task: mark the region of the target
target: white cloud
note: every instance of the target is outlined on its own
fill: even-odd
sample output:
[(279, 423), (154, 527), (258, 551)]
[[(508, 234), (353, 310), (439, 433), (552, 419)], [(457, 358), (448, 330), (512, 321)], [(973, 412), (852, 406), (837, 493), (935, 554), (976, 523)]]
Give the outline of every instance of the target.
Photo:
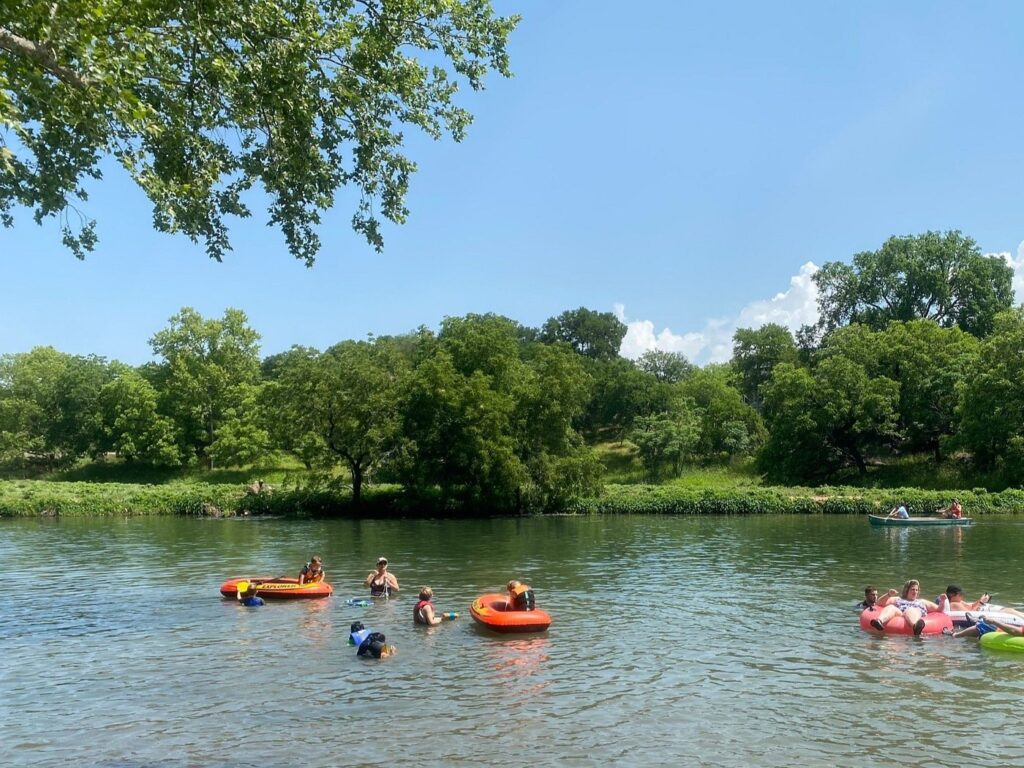
[[(683, 353), (691, 361), (699, 364), (727, 361), (732, 355), (732, 336), (738, 328), (758, 328), (769, 323), (776, 323), (796, 332), (802, 325), (815, 323), (818, 319), (817, 300), (817, 289), (811, 278), (818, 268), (813, 262), (807, 262), (800, 269), (798, 274), (790, 278), (790, 288), (768, 299), (756, 301), (744, 307), (733, 317), (708, 319), (700, 331), (677, 333), (666, 327), (656, 333), (654, 323), (649, 320), (627, 320), (625, 306), (619, 303), (614, 306), (615, 315), (628, 326), (620, 352), (623, 357), (635, 359), (647, 351), (656, 349)], [(1017, 303), (1024, 302), (1024, 242), (1020, 242), (1015, 258), (1010, 252), (992, 254), (1003, 257), (1015, 272), (1012, 283)]]
[(1016, 259), (1008, 252), (1002, 252), (994, 254), (985, 254), (990, 255), (1001, 256), (1009, 265), (1014, 271), (1012, 283), (1016, 298), (1015, 303), (1020, 303), (1024, 302), (1024, 242), (1021, 242), (1018, 247)]
[[(706, 321), (702, 330), (677, 334), (667, 327), (656, 333), (654, 323), (649, 320), (627, 320), (624, 305), (616, 304), (613, 309), (618, 318), (628, 326), (620, 352), (624, 357), (635, 359), (647, 351), (655, 349), (682, 353), (690, 360), (698, 364), (727, 361), (732, 355), (732, 337), (738, 327), (757, 328), (769, 323), (776, 323), (795, 331), (803, 325), (815, 323), (818, 319), (817, 302), (817, 288), (811, 278), (818, 268), (813, 262), (807, 262), (800, 269), (798, 274), (790, 278), (790, 288), (768, 299), (756, 301), (742, 308), (735, 317), (710, 319)], [(1024, 242), (1019, 261), (1024, 262)]]

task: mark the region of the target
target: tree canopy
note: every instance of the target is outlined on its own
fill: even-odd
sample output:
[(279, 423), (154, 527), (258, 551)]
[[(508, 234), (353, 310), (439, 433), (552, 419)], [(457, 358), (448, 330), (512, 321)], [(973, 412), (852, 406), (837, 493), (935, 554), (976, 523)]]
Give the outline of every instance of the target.
[(859, 253), (853, 257), (853, 263), (827, 262), (813, 277), (819, 291), (820, 330), (827, 332), (850, 323), (861, 323), (875, 330), (882, 330), (892, 321), (930, 319), (944, 327), (954, 326), (982, 338), (992, 331), (995, 315), (1012, 307), (1012, 268), (1000, 256), (983, 256), (973, 240), (956, 230), (944, 233), (929, 232), (916, 236), (895, 236), (888, 239), (879, 250)]
[(583, 307), (560, 314), (547, 320), (541, 330), (541, 338), (545, 343), (566, 342), (571, 345), (576, 352), (588, 358), (603, 360), (613, 359), (617, 357), (623, 339), (628, 329), (613, 313), (600, 313)]
[(0, 222), (12, 227), (15, 207), (29, 207), (38, 223), (52, 216), (60, 221), (64, 241), (80, 259), (96, 242), (95, 224), (77, 206), (88, 197), (86, 182), (101, 177), (100, 160), (112, 155), (152, 201), (155, 229), (203, 241), (209, 255), (219, 261), (230, 248), (226, 217), (251, 215), (245, 194), (257, 185), (268, 197), (269, 223), (282, 231), (291, 254), (311, 266), (321, 245), (316, 230), (323, 212), (333, 206), (342, 187), (354, 189), (353, 228), (378, 250), (382, 249), (381, 218), (400, 223), (407, 218), (405, 199), (415, 162), (404, 154), (402, 127), (417, 127), (436, 139), (446, 134), (461, 141), (472, 116), (454, 101), (461, 82), (479, 91), (489, 70), (510, 75), (506, 43), (519, 18), (496, 16), (489, 0), (294, 0), (220, 0), (214, 3), (170, 3), (159, 0), (64, 0), (42, 3), (25, 0), (5, 0), (0, 11)]

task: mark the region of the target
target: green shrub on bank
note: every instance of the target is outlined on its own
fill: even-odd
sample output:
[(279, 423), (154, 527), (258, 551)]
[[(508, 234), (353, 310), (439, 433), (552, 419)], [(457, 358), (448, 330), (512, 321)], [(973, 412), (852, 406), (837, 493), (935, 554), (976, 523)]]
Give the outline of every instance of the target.
[(577, 513), (632, 514), (733, 515), (738, 514), (885, 514), (900, 504), (905, 504), (913, 517), (930, 515), (947, 506), (954, 497), (960, 500), (968, 517), (1024, 512), (1024, 490), (1009, 490), (998, 493), (988, 493), (981, 489), (954, 493), (913, 489), (886, 489), (774, 487), (731, 489), (700, 489), (675, 486), (629, 485), (607, 485), (601, 498), (580, 499), (570, 510)]
[[(353, 506), (349, 490), (333, 487), (278, 489), (268, 494), (246, 494), (244, 487), (190, 482), (150, 485), (32, 481), (0, 481), (0, 517), (35, 516), (232, 515), (245, 514), (328, 517), (435, 517), (486, 516), (487, 510), (470, 510), (457, 507), (439, 497), (407, 497), (399, 486), (375, 486), (365, 489), (361, 505)], [(788, 514), (883, 514), (903, 502), (914, 517), (933, 513), (958, 497), (968, 517), (1024, 512), (1024, 490), (989, 493), (981, 489), (954, 493), (913, 489), (865, 489), (846, 487), (764, 487), (696, 488), (677, 485), (607, 485), (601, 497), (581, 499), (569, 505), (568, 512), (579, 514), (669, 514), (692, 515)]]
[(110, 483), (23, 481), (0, 481), (0, 517), (31, 516), (124, 516), (147, 515), (204, 515), (235, 514), (245, 496), (244, 487), (201, 483), (172, 483), (156, 485)]

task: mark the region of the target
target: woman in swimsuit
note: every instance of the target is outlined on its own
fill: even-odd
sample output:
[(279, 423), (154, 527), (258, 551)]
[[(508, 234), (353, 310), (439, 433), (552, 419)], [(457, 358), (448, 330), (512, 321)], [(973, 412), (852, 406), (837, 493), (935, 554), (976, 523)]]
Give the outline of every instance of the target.
[(925, 626), (924, 616), (930, 612), (938, 612), (942, 610), (936, 603), (920, 598), (920, 583), (913, 579), (905, 583), (901, 592), (891, 589), (877, 601), (876, 605), (882, 607), (879, 616), (870, 621), (871, 626), (878, 631), (882, 631), (887, 623), (896, 616), (902, 614), (905, 620), (913, 629), (913, 634), (918, 637), (922, 632)]
[(378, 560), (376, 566), (376, 570), (370, 572), (364, 582), (364, 586), (369, 588), (371, 597), (387, 597), (399, 591), (399, 585), (396, 577), (387, 571), (388, 565), (388, 560), (382, 556)]

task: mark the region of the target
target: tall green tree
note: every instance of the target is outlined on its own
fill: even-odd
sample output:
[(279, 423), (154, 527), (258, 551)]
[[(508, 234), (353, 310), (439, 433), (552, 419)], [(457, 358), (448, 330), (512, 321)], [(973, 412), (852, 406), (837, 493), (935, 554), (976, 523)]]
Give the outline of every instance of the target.
[(889, 441), (897, 429), (899, 384), (884, 377), (869, 377), (863, 366), (845, 357), (837, 355), (823, 359), (811, 370), (785, 363), (778, 364), (764, 389), (765, 407), (769, 437), (759, 456), (760, 468), (772, 479), (809, 481), (826, 478), (838, 470), (851, 465), (862, 475), (866, 474), (868, 457), (880, 446)]
[(495, 315), (472, 315), (445, 319), (435, 345), (422, 344), (428, 354), (419, 361), (409, 381), (403, 408), (403, 451), (395, 467), (409, 490), (424, 494), (437, 487), (444, 498), (470, 507), (497, 510), (551, 509), (560, 507), (571, 497), (595, 490), (600, 465), (572, 426), (588, 402), (590, 382), (582, 361), (566, 344), (542, 345), (527, 341), (517, 323)]
[(750, 454), (764, 442), (765, 432), (762, 418), (743, 398), (739, 391), (733, 385), (734, 374), (729, 366), (711, 364), (697, 371), (677, 387), (678, 394), (695, 405), (700, 415), (700, 437), (694, 452), (710, 461), (720, 461)]
[(568, 342), (576, 352), (586, 357), (597, 360), (607, 360), (616, 358), (627, 330), (626, 326), (612, 313), (599, 313), (581, 306), (579, 309), (566, 311), (546, 321), (541, 330), (540, 337), (545, 343)]
[(51, 347), (37, 347), (29, 352), (3, 356), (0, 360), (0, 451), (13, 460), (20, 461), (28, 458), (51, 465), (66, 464), (82, 456), (94, 454), (99, 450), (102, 440), (102, 411), (99, 399), (102, 388), (111, 377), (110, 367), (104, 359), (96, 356), (75, 356), (62, 353)]
[(362, 491), (374, 469), (398, 448), (401, 424), (400, 399), (410, 365), (389, 339), (371, 342), (344, 341), (318, 355), (298, 347), (281, 368), (271, 400), (270, 419), (277, 425), (272, 432), (287, 435), (288, 446), (295, 451), (311, 466), (330, 470), (339, 465), (346, 467), (350, 478), (354, 504), (362, 501)]
[(100, 177), (101, 158), (112, 155), (151, 200), (155, 228), (205, 242), (208, 254), (219, 261), (230, 247), (226, 217), (251, 215), (244, 193), (257, 186), (267, 195), (269, 223), (282, 230), (291, 254), (311, 266), (321, 244), (315, 230), (343, 187), (352, 187), (357, 202), (351, 225), (379, 250), (382, 246), (381, 217), (400, 224), (409, 215), (404, 202), (415, 163), (404, 153), (404, 127), (417, 127), (435, 139), (447, 134), (461, 141), (472, 116), (454, 100), (461, 83), (479, 91), (489, 70), (510, 75), (506, 42), (519, 17), (499, 18), (488, 0), (360, 0), (340, 2), (257, 0), (219, 0), (214, 3), (104, 0), (41, 3), (30, 0), (6, 0), (0, 7), (0, 122), (15, 138), (9, 143), (0, 138), (0, 221), (11, 227), (15, 205), (31, 208), (37, 221), (58, 216), (66, 244), (80, 257), (95, 245), (95, 226), (76, 207), (87, 198), (86, 181)]
[(819, 360), (837, 355), (861, 365), (869, 377), (884, 377), (900, 384), (899, 425), (893, 446), (904, 452), (932, 451), (936, 461), (941, 461), (943, 445), (955, 436), (958, 421), (956, 413), (960, 386), (977, 365), (979, 350), (979, 339), (956, 327), (942, 328), (934, 320), (917, 320), (909, 322), (892, 322), (885, 331), (874, 331), (861, 324), (850, 325), (836, 330), (827, 337), (817, 356)]
[(875, 330), (882, 330), (892, 321), (931, 319), (943, 327), (956, 326), (980, 338), (991, 332), (995, 316), (1013, 305), (1012, 268), (999, 256), (983, 256), (975, 242), (956, 230), (944, 233), (929, 232), (916, 236), (890, 237), (879, 250), (855, 254), (852, 263), (828, 262), (813, 276), (819, 291), (820, 329), (826, 332), (850, 323), (862, 323)]
[[(1024, 469), (1019, 463), (1024, 439), (1024, 308), (1019, 308), (1002, 314), (997, 318), (994, 331), (981, 345), (979, 364), (969, 373), (962, 388), (959, 406), (960, 424), (960, 438), (982, 468), (992, 468), (1011, 452), (1014, 465)], [(1024, 475), (1011, 478), (1018, 483), (1024, 481)]]
[(796, 364), (799, 358), (797, 347), (792, 335), (788, 329), (778, 324), (770, 323), (756, 329), (740, 328), (734, 334), (733, 354), (731, 362), (738, 379), (738, 387), (746, 402), (759, 411), (763, 409), (760, 389), (770, 377), (772, 371), (777, 364), (784, 362)]
[(104, 385), (100, 395), (104, 418), (105, 446), (130, 463), (143, 463), (158, 466), (178, 466), (181, 462), (180, 450), (173, 421), (158, 412), (158, 394), (154, 386), (133, 369), (126, 366), (119, 366), (113, 380)]
[(928, 319), (904, 323), (893, 323), (880, 336), (879, 345), (884, 375), (900, 384), (900, 432), (904, 440), (904, 451), (930, 451), (937, 462), (943, 459), (943, 446), (955, 437), (959, 427), (957, 412), (962, 386), (978, 367), (981, 344), (976, 337), (957, 328), (943, 328)]
[(629, 439), (637, 446), (640, 458), (651, 480), (658, 480), (661, 476), (664, 466), (669, 466), (674, 476), (679, 475), (686, 460), (691, 457), (697, 447), (701, 434), (701, 414), (690, 401), (687, 405), (670, 413), (662, 413), (637, 418)]
[(639, 369), (630, 361), (620, 357), (587, 361), (587, 370), (593, 379), (592, 396), (580, 421), (582, 429), (592, 438), (623, 439), (633, 427), (635, 419), (640, 416), (648, 416), (668, 409), (674, 397), (674, 385), (661, 382), (654, 376)]
[(659, 381), (669, 383), (679, 383), (695, 372), (697, 367), (687, 359), (683, 353), (658, 350), (648, 350), (637, 359), (636, 364), (639, 369), (653, 376)]
[[(171, 318), (168, 327), (155, 334), (149, 343), (160, 359), (161, 411), (174, 420), (181, 442), (182, 454), (204, 459), (212, 469), (215, 459), (210, 449), (224, 423), (241, 418), (252, 388), (260, 383), (259, 334), (249, 326), (245, 312), (228, 308), (221, 319), (208, 319), (187, 306)], [(243, 434), (239, 428), (234, 435)]]

